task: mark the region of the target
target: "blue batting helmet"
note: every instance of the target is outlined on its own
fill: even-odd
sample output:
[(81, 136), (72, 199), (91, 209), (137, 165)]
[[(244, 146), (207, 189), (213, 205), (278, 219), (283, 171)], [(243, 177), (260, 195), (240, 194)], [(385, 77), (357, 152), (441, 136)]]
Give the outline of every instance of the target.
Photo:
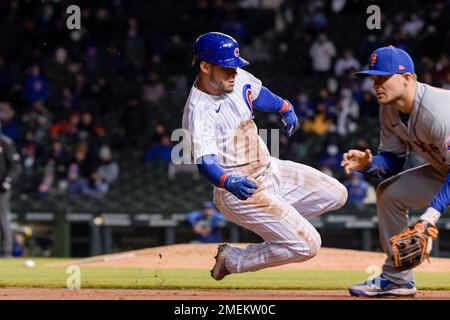
[(225, 34), (217, 32), (209, 32), (198, 37), (194, 44), (194, 62), (202, 61), (206, 61), (223, 67), (234, 68), (247, 66), (249, 63), (239, 56), (239, 45), (235, 39)]

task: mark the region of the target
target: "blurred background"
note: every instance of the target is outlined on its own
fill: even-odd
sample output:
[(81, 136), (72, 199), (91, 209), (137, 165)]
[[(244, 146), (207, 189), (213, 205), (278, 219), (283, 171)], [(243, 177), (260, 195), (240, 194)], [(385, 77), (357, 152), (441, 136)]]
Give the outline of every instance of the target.
[[(23, 170), (12, 191), (11, 206), (15, 256), (88, 256), (175, 243), (220, 241), (251, 242), (260, 240), (257, 236), (224, 220), (207, 201), (212, 200), (212, 188), (197, 172), (194, 166), (175, 166), (170, 162), (171, 132), (181, 126), (181, 114), (195, 75), (191, 64), (193, 43), (200, 34), (217, 30), (231, 35), (240, 43), (242, 57), (251, 62), (247, 69), (275, 93), (291, 101), (301, 121), (301, 128), (292, 139), (280, 136), (280, 157), (313, 166), (343, 182), (349, 190), (349, 200), (344, 208), (311, 221), (323, 235), (323, 246), (379, 251), (375, 204), (375, 189), (378, 182), (359, 175), (345, 176), (339, 167), (343, 153), (349, 148), (377, 150), (379, 138), (378, 106), (369, 81), (352, 78), (352, 72), (366, 66), (370, 51), (391, 44), (407, 50), (414, 59), (419, 81), (450, 90), (450, 1), (372, 1), (338, 0), (297, 1), (289, 0), (248, 0), (144, 1), (122, 0), (95, 1), (35, 0), (1, 0), (0, 5), (0, 110), (1, 132), (13, 140), (20, 154)], [(444, 215), (440, 222), (441, 236), (433, 255), (450, 256), (450, 221)], [(81, 30), (67, 30), (67, 6), (77, 4), (81, 10)], [(367, 29), (367, 7), (374, 4), (381, 8), (381, 29)], [(279, 128), (278, 116), (256, 112), (255, 119), (260, 129)], [(419, 165), (423, 160), (412, 154), (407, 166)]]

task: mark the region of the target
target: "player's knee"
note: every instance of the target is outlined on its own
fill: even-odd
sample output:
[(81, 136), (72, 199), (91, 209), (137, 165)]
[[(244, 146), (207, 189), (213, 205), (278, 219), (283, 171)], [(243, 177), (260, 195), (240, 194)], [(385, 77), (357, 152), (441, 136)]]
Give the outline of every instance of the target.
[(319, 251), (321, 247), (322, 243), (321, 237), (319, 233), (317, 232), (316, 231), (316, 235), (310, 244), (310, 256), (312, 257), (318, 254)]
[(377, 217), (399, 214), (403, 215), (407, 213), (408, 208), (410, 204), (407, 196), (405, 197), (406, 192), (403, 186), (393, 183), (384, 183), (379, 185), (376, 191), (377, 203)]
[(303, 236), (301, 240), (298, 244), (293, 247), (294, 252), (298, 255), (299, 260), (304, 260), (306, 255), (307, 259), (308, 259), (313, 257), (318, 254), (322, 244), (321, 235), (314, 229), (309, 232), (309, 234)]
[(339, 208), (343, 207), (346, 203), (348, 198), (348, 193), (347, 189), (343, 184), (339, 183), (338, 192), (337, 191), (339, 199), (338, 202), (338, 208)]
[(347, 201), (348, 197), (348, 192), (345, 186), (338, 181), (336, 180), (332, 190), (333, 202), (331, 210), (336, 210), (344, 206)]
[(322, 242), (320, 236), (309, 242), (309, 258), (311, 258), (315, 256), (319, 253), (321, 246)]
[(382, 183), (378, 185), (376, 189), (376, 196), (377, 200), (380, 199), (383, 195), (384, 191), (386, 188), (387, 187), (383, 186), (383, 183)]
[(395, 201), (397, 196), (393, 189), (392, 184), (386, 184), (382, 183), (377, 187), (376, 192), (377, 203), (385, 203)]

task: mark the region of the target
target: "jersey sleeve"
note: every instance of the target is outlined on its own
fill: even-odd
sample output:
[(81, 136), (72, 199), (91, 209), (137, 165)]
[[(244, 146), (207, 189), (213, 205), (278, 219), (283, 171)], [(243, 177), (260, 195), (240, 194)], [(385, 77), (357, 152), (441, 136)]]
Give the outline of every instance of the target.
[(384, 106), (380, 106), (380, 122), (381, 126), (379, 151), (383, 151), (388, 152), (396, 156), (401, 157), (406, 156), (408, 149), (407, 143), (402, 140), (390, 127), (390, 125), (387, 120), (388, 115), (386, 110)]
[(244, 81), (249, 84), (251, 85), (252, 101), (256, 100), (258, 98), (262, 85), (262, 84), (261, 80), (260, 80), (250, 73), (242, 69), (239, 69), (239, 74), (243, 76), (245, 78)]
[(427, 132), (430, 134), (429, 139), (431, 141), (435, 141), (443, 160), (447, 165), (450, 171), (450, 116), (445, 115), (440, 119), (435, 119)]
[(216, 130), (217, 117), (213, 107), (201, 102), (193, 109), (190, 128), (190, 133), (192, 141), (192, 150), (194, 161), (205, 155), (217, 155)]

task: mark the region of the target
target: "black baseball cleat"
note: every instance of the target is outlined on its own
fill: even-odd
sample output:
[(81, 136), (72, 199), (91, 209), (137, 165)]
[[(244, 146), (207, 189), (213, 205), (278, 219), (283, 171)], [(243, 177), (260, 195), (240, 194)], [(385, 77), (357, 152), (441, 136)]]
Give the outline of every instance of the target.
[(218, 246), (217, 255), (216, 253), (215, 259), (216, 261), (214, 266), (212, 270), (211, 271), (211, 277), (217, 281), (221, 280), (226, 276), (232, 273), (228, 271), (225, 266), (225, 262), (226, 250), (230, 247), (229, 245), (225, 243)]

